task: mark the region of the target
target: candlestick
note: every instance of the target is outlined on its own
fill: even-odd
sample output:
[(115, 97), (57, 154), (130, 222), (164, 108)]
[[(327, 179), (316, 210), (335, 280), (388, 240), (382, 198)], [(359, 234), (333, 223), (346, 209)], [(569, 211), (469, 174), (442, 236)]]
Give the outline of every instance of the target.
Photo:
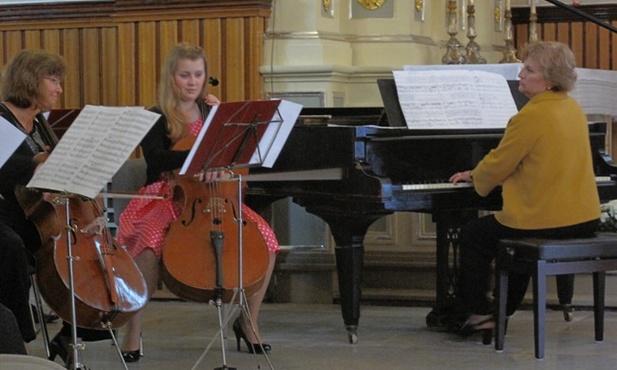
[(466, 64), (466, 58), (461, 49), (464, 47), (456, 38), (458, 32), (457, 23), (457, 0), (448, 0), (446, 11), (448, 16), (448, 34), (451, 36), (446, 45), (447, 48), (446, 53), (442, 58), (442, 64)]
[(475, 41), (476, 35), (477, 37), (475, 26), (475, 7), (473, 4), (473, 0), (469, 0), (469, 3), (467, 8), (468, 20), (468, 28), (467, 37), (470, 39), (466, 47), (467, 52), (466, 57), (467, 61), (465, 62), (468, 64), (486, 64), (487, 62), (485, 58), (480, 55), (480, 47)]
[(537, 27), (537, 21), (538, 17), (537, 16), (535, 4), (535, 0), (530, 0), (530, 10), (529, 31), (529, 43), (534, 42), (538, 40)]
[[(506, 8), (504, 16), (505, 38), (504, 36), (505, 46), (502, 51), (504, 55), (500, 63), (522, 63), (516, 56), (516, 50), (514, 47), (512, 24), (511, 20), (512, 18), (512, 12), (510, 8)], [(509, 6), (510, 0), (506, 0), (506, 6)]]

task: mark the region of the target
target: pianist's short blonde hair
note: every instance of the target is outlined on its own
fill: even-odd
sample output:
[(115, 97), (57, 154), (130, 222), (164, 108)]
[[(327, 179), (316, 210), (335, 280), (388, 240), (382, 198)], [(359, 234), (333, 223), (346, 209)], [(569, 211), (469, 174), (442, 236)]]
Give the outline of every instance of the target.
[(552, 85), (551, 89), (555, 91), (564, 91), (568, 92), (572, 90), (577, 79), (575, 56), (569, 47), (565, 44), (559, 42), (549, 41), (539, 41), (528, 44), (523, 51), (521, 55), (522, 59), (530, 58), (539, 63), (543, 70), (545, 79)]

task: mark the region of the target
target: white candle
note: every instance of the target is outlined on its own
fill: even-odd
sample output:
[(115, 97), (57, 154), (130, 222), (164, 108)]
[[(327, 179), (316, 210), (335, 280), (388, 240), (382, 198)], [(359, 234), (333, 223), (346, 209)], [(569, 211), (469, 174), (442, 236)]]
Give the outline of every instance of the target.
[(535, 14), (536, 12), (536, 1), (534, 0), (530, 0), (530, 12), (531, 14)]
[(468, 0), (468, 6), (473, 6), (474, 4), (474, 0)]
[(510, 0), (506, 0), (505, 5), (505, 10), (511, 10), (511, 5)]

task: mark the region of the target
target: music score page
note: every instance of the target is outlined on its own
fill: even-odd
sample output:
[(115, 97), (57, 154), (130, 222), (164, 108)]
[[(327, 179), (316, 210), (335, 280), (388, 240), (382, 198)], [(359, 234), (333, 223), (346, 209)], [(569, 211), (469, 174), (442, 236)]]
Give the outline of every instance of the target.
[(128, 158), (160, 116), (141, 107), (111, 107), (86, 105), (81, 111), (52, 152), (49, 157), (34, 175), (27, 187), (63, 192), (80, 195), (90, 198), (96, 197), (102, 189)]
[(393, 71), (400, 105), (408, 128), (413, 129), (474, 129), (505, 128), (510, 118), (517, 113), (517, 108), (506, 79), (499, 74), (480, 71), (456, 70), (441, 70), (437, 71)]
[(26, 134), (21, 131), (12, 124), (2, 117), (0, 117), (0, 135), (1, 139), (0, 152), (0, 168), (1, 168), (26, 138)]

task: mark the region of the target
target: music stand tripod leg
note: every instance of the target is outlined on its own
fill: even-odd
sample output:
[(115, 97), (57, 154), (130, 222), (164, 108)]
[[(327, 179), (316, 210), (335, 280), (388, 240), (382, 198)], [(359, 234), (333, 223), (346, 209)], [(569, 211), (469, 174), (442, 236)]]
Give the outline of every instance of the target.
[[(112, 325), (110, 321), (106, 321), (101, 323), (103, 327), (107, 328), (111, 336), (114, 346), (115, 346), (120, 359), (125, 370), (129, 370), (125, 360), (116, 337), (114, 332), (112, 328)], [(140, 339), (141, 341), (141, 336)], [(141, 342), (140, 345), (141, 346)], [(141, 351), (141, 347), (140, 348)]]
[(64, 197), (65, 213), (66, 217), (67, 249), (68, 272), (69, 280), (71, 311), (71, 332), (72, 340), (71, 345), (72, 349), (73, 361), (70, 368), (73, 370), (87, 369), (86, 367), (82, 367), (81, 360), (81, 352), (85, 346), (77, 337), (76, 312), (75, 292), (74, 273), (73, 263), (74, 259), (72, 251), (72, 239), (71, 232), (74, 231), (71, 225), (70, 198), (68, 197)]

